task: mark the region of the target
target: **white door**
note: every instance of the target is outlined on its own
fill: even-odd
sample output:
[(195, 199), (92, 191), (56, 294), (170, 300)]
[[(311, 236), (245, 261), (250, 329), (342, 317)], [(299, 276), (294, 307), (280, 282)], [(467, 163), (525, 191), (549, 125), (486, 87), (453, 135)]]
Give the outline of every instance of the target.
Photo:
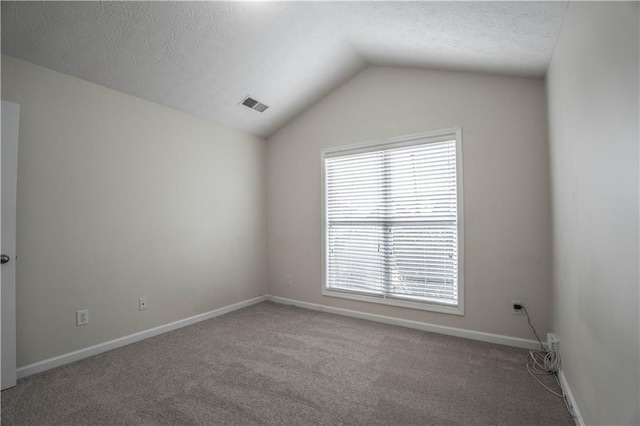
[(16, 333), (15, 310), (15, 262), (16, 258), (15, 243), (16, 203), (17, 165), (19, 116), (19, 105), (11, 102), (2, 101), (0, 110), (1, 118), (1, 129), (0, 176), (1, 193), (0, 212), (1, 216), (0, 243), (0, 279), (1, 289), (0, 296), (1, 306), (0, 310), (1, 322), (0, 372), (1, 380), (1, 389), (5, 389), (16, 385)]

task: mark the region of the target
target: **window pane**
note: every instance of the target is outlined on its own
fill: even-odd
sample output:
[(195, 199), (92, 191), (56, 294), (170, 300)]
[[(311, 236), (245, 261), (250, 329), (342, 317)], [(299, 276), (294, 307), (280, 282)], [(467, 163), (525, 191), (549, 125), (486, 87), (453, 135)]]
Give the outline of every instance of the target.
[(327, 275), (329, 288), (351, 291), (360, 291), (373, 294), (383, 294), (384, 278), (385, 278), (382, 246), (384, 242), (384, 228), (374, 225), (341, 225), (337, 224), (329, 226), (328, 235), (328, 266)]
[(388, 210), (387, 215), (395, 220), (419, 220), (423, 219), (455, 221), (457, 212), (456, 205), (456, 176), (455, 141), (449, 141), (387, 150), (385, 154), (385, 169), (387, 173), (386, 183), (388, 187), (385, 203)]
[(389, 293), (399, 296), (428, 299), (442, 303), (455, 304), (457, 300), (457, 246), (456, 225), (454, 221), (447, 222), (436, 222), (416, 224), (395, 225), (391, 227), (388, 247), (389, 253), (389, 261), (391, 269)]
[(343, 220), (351, 221), (368, 219), (375, 220), (382, 216), (383, 178), (382, 173), (383, 155), (379, 152), (332, 158), (326, 162), (326, 197), (328, 219), (332, 221)]

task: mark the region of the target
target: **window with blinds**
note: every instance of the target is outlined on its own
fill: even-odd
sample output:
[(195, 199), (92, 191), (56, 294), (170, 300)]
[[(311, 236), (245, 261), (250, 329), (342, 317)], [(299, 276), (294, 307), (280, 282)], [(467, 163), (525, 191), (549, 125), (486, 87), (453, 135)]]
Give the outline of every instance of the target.
[(377, 143), (327, 150), (323, 152), (324, 215), (324, 294), (459, 314), (463, 314), (462, 269), (462, 218), (461, 129), (418, 135)]

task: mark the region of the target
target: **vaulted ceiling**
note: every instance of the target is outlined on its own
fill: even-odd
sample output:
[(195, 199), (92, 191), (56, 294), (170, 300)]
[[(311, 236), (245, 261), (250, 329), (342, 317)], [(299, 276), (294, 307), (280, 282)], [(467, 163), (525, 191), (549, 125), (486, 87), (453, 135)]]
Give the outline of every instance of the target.
[[(2, 7), (2, 52), (24, 60), (266, 138), (309, 106), (370, 64), (417, 67), (492, 73), (529, 77), (544, 77), (567, 6), (565, 2), (183, 2), (3, 2)], [(263, 114), (238, 104), (247, 94), (270, 107)]]

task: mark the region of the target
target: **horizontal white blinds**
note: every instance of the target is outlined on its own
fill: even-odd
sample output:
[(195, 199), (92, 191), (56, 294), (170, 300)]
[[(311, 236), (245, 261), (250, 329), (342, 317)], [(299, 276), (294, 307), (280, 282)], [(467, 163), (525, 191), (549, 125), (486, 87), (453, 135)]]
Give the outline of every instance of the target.
[(327, 289), (458, 306), (458, 261), (456, 163), (456, 140), (450, 140), (329, 157), (325, 159), (326, 261)]

